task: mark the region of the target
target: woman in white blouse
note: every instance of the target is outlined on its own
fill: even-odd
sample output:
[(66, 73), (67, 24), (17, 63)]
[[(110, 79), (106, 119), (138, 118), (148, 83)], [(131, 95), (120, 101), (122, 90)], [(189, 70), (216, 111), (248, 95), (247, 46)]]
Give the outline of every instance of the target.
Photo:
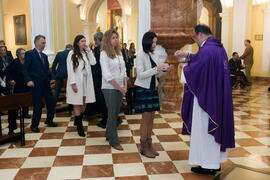
[(85, 111), (86, 103), (91, 103), (95, 102), (95, 96), (93, 82), (91, 69), (91, 65), (95, 65), (96, 63), (95, 57), (90, 49), (86, 44), (86, 39), (83, 35), (79, 35), (75, 37), (73, 48), (74, 46), (74, 49), (70, 51), (67, 60), (67, 70), (68, 74), (66, 91), (67, 101), (68, 104), (72, 104), (74, 108), (74, 112), (75, 116), (74, 125), (77, 125), (77, 129), (79, 136), (85, 137), (85, 135), (82, 124), (83, 112)]
[(108, 117), (106, 129), (106, 138), (109, 142), (112, 147), (118, 150), (124, 150), (120, 144), (118, 137), (117, 130), (117, 126), (118, 114), (119, 114), (123, 96), (125, 96), (127, 89), (127, 80), (125, 63), (122, 56), (118, 38), (119, 38), (118, 32), (112, 29), (105, 32), (102, 42), (100, 60), (102, 72), (102, 89), (107, 107), (108, 111)]

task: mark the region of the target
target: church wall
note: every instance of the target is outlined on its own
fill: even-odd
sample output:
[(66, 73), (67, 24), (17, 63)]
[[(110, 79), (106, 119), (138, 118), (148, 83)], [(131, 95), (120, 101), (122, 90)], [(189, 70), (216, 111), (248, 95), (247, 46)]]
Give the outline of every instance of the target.
[(76, 6), (78, 5), (74, 3), (74, 0), (67, 0), (67, 24), (68, 42), (72, 44), (73, 44), (74, 39), (76, 35), (81, 34), (83, 34), (83, 27), (82, 20), (80, 18), (80, 8)]
[[(5, 37), (6, 45), (10, 51), (12, 51), (13, 56), (16, 57), (16, 49), (19, 48), (26, 48), (24, 49), (29, 50), (32, 48), (31, 43), (31, 18), (30, 1), (28, 0), (3, 0), (3, 5), (4, 21), (4, 25)], [(27, 43), (27, 45), (16, 45), (15, 42), (14, 23), (13, 20), (13, 16), (19, 15), (23, 15), (21, 14), (25, 14), (26, 20)]]
[[(134, 3), (134, 7), (133, 7), (131, 15), (127, 15), (127, 27), (128, 31), (127, 36), (128, 45), (132, 42), (136, 43), (134, 44), (136, 45), (137, 43), (137, 22), (136, 24), (137, 19), (139, 16), (138, 12), (139, 12), (138, 8), (139, 4), (138, 5), (138, 0), (135, 0)], [(138, 43), (142, 43), (140, 42), (138, 42)], [(137, 50), (137, 47), (136, 48)]]
[(97, 22), (99, 27), (100, 27), (101, 32), (103, 32), (103, 33), (108, 29), (107, 24), (107, 7), (108, 9), (107, 4), (107, 0), (104, 0), (99, 9), (98, 14), (97, 12), (96, 22)]
[(56, 54), (59, 50), (63, 50), (65, 46), (65, 30), (64, 15), (63, 1), (61, 0), (53, 0), (52, 2), (51, 0), (52, 6), (53, 25), (52, 29), (53, 28), (54, 50)]
[(262, 57), (263, 41), (261, 40), (256, 40), (255, 37), (257, 35), (262, 35), (264, 30), (264, 10), (266, 6), (267, 5), (263, 4), (259, 5), (253, 6), (252, 11), (252, 19), (248, 20), (252, 22), (252, 28), (251, 26), (252, 31), (250, 39), (251, 39), (251, 43), (254, 49), (254, 64), (252, 70), (252, 75), (255, 76), (265, 76), (270, 77), (270, 72), (262, 72)]

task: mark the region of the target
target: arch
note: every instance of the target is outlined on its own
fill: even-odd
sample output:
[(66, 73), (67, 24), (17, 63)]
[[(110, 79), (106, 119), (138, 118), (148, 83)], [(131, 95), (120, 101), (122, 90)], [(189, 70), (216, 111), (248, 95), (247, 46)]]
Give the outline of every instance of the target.
[[(80, 14), (81, 12), (81, 17), (84, 17), (85, 22), (96, 22), (96, 17), (99, 9), (102, 4), (105, 0), (86, 0), (82, 3)], [(122, 9), (122, 13), (125, 14), (125, 4), (124, 0), (118, 0), (119, 3)]]
[(220, 0), (204, 0), (203, 3), (204, 7), (208, 10), (209, 14), (209, 25), (212, 30), (214, 36), (217, 38), (221, 39), (221, 28), (222, 24), (221, 20), (220, 13), (222, 13), (222, 5)]

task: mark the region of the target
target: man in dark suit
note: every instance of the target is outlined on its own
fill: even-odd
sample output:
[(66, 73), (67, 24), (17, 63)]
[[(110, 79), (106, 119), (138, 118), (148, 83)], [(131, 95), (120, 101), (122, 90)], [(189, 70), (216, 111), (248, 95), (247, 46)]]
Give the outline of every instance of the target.
[[(237, 52), (235, 52), (232, 54), (232, 58), (229, 60), (230, 74), (234, 75), (234, 77), (239, 76), (240, 76), (242, 80), (240, 82), (242, 86), (248, 86), (250, 85), (245, 75), (245, 74), (240, 70), (245, 68), (243, 64), (242, 66), (241, 59), (240, 61), (239, 56)], [(235, 78), (233, 78), (232, 84), (233, 86), (235, 82)]]
[[(12, 92), (12, 94), (19, 93), (21, 93), (29, 91), (29, 89), (26, 85), (23, 74), (23, 65), (24, 61), (25, 51), (23, 48), (19, 48), (16, 52), (16, 56), (19, 58), (13, 60), (9, 65), (6, 70), (6, 79), (7, 83), (11, 86)], [(13, 134), (15, 129), (17, 129), (16, 121), (18, 113), (18, 109), (14, 109), (16, 110), (9, 110), (8, 113), (9, 133), (8, 132), (9, 135)], [(29, 112), (28, 107), (27, 108), (23, 108), (23, 110), (22, 112), (23, 118), (30, 118), (29, 114), (27, 113)]]
[(44, 50), (46, 44), (46, 40), (45, 36), (41, 35), (37, 35), (34, 40), (35, 48), (25, 53), (25, 61), (23, 65), (23, 72), (26, 83), (27, 81), (27, 86), (31, 88), (32, 94), (32, 99), (34, 107), (33, 111), (33, 115), (31, 127), (31, 131), (36, 132), (40, 132), (40, 129), (38, 127), (40, 120), (42, 112), (42, 97), (44, 97), (46, 103), (47, 111), (47, 118), (45, 122), (49, 127), (54, 127), (58, 126), (53, 121), (55, 110), (55, 104), (53, 96), (51, 91), (51, 87), (53, 87), (55, 82), (53, 73), (49, 72), (49, 64), (47, 55), (41, 52)]
[(55, 100), (56, 104), (57, 103), (59, 95), (60, 92), (62, 87), (63, 87), (64, 81), (67, 77), (67, 69), (66, 60), (69, 52), (72, 48), (72, 45), (68, 44), (65, 49), (64, 51), (58, 52), (54, 60), (52, 67), (52, 72), (55, 76), (56, 78), (56, 82), (54, 90), (53, 88), (53, 93)]
[(128, 61), (128, 54), (127, 43), (124, 43), (122, 49), (121, 48), (122, 55), (126, 64)]
[[(12, 61), (14, 59), (12, 54), (11, 51), (7, 50), (7, 56), (9, 56)], [(0, 40), (0, 46), (6, 46), (5, 43), (5, 41), (4, 40)]]

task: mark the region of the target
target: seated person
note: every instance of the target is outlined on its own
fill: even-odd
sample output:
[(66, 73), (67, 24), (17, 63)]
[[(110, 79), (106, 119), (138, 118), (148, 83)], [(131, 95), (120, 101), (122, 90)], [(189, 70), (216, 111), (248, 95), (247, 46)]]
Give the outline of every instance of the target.
[[(241, 82), (240, 80), (241, 86), (249, 86), (250, 84), (247, 79), (245, 75), (245, 74), (240, 70), (245, 68), (244, 65), (241, 64), (241, 59), (240, 61), (239, 56), (237, 52), (235, 52), (232, 54), (232, 58), (229, 60), (230, 74), (234, 75), (236, 77), (238, 76), (241, 77)], [(232, 85), (234, 85), (236, 80), (235, 79), (235, 78), (233, 78)]]

